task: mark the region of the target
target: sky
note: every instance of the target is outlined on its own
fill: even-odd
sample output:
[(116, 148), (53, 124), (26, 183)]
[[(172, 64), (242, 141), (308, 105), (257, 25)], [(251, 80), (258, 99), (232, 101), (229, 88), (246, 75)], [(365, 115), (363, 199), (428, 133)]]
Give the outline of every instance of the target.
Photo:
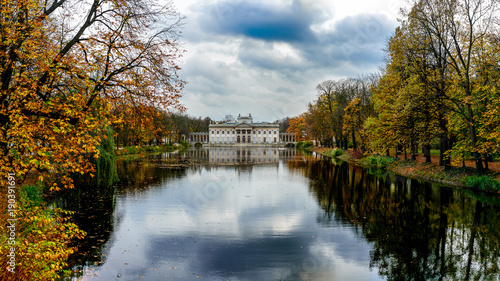
[(209, 117), (213, 120), (223, 120), (226, 115), (238, 116), (252, 114), (254, 121), (272, 121), (295, 116), (307, 111), (307, 104), (317, 99), (316, 85), (324, 81), (355, 77), (376, 72), (384, 65), (384, 47), (398, 25), (399, 10), (405, 4), (405, 0), (250, 0), (173, 0), (174, 7), (187, 19), (181, 35), (186, 52), (181, 67), (180, 77), (187, 82), (181, 102), (187, 109), (186, 113), (192, 116)]

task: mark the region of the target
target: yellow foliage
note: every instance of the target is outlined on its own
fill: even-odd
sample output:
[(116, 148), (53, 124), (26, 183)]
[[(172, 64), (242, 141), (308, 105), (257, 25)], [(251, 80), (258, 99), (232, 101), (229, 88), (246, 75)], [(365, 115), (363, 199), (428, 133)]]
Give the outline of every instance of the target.
[[(55, 280), (60, 277), (62, 269), (67, 265), (66, 260), (76, 249), (70, 246), (73, 239), (80, 239), (84, 237), (85, 233), (67, 219), (71, 212), (55, 209), (51, 209), (44, 205), (34, 204), (27, 196), (23, 189), (17, 188), (18, 192), (16, 198), (17, 202), (15, 214), (15, 243), (7, 239), (9, 233), (5, 223), (0, 225), (0, 247), (1, 251), (0, 262), (5, 266), (10, 259), (6, 254), (11, 252), (11, 248), (15, 248), (15, 266), (13, 269), (15, 273), (10, 272), (4, 268), (0, 273), (0, 280)], [(10, 218), (7, 212), (6, 200), (0, 201), (0, 219), (5, 222)], [(6, 194), (2, 192), (2, 197), (6, 199)]]

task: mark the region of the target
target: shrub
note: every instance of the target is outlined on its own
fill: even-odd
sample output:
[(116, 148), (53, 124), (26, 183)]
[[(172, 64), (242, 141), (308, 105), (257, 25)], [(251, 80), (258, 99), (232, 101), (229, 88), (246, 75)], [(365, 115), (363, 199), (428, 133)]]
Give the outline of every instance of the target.
[(500, 191), (500, 182), (489, 177), (485, 176), (480, 176), (475, 175), (467, 177), (463, 180), (465, 181), (465, 185), (469, 187), (486, 191)]
[(127, 146), (129, 147), (124, 147), (122, 150), (122, 155), (131, 154), (137, 154), (138, 152), (138, 147), (134, 146)]
[(190, 143), (188, 141), (184, 140), (180, 140), (179, 145), (185, 148), (186, 148), (190, 146)]
[(367, 158), (371, 167), (372, 166), (376, 167), (380, 169), (384, 169), (391, 163), (395, 161), (395, 158), (390, 157), (378, 156), (371, 156)]
[(298, 141), (296, 144), (296, 148), (300, 148), (304, 149), (308, 148), (312, 146), (312, 142), (310, 141)]
[(161, 148), (158, 146), (146, 146), (145, 145), (144, 150), (148, 152), (157, 153), (161, 151)]
[(336, 157), (344, 154), (344, 151), (341, 149), (335, 149), (332, 154)]

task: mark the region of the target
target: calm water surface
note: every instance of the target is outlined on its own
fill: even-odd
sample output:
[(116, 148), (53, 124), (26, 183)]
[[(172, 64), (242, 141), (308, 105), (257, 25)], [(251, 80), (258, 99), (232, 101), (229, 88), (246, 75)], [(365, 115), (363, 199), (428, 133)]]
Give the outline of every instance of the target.
[(89, 233), (74, 260), (75, 280), (366, 280), (499, 280), (500, 198), (439, 187), (386, 173), (366, 170), (314, 156), (306, 156), (289, 149), (267, 148), (218, 148), (191, 149), (184, 153), (165, 154), (137, 162), (119, 164), (121, 185), (110, 191), (72, 191), (59, 204), (85, 215), (76, 218), (79, 225)]

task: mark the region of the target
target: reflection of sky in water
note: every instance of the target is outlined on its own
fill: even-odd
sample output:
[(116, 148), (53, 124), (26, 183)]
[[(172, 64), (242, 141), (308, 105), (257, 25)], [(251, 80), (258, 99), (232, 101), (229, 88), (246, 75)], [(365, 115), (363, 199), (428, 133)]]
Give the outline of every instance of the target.
[(106, 256), (105, 261), (101, 266), (88, 270), (83, 280), (135, 280), (142, 276), (144, 280), (201, 280), (197, 277), (206, 280), (380, 280), (376, 269), (369, 270), (371, 246), (360, 237), (353, 226), (332, 222), (328, 227), (318, 224), (318, 216), (323, 216), (322, 211), (308, 190), (308, 179), (300, 175), (291, 173), (284, 163), (274, 165), (254, 166), (249, 170), (238, 167), (222, 167), (189, 171), (186, 177), (164, 181), (160, 187), (150, 189), (140, 193), (122, 193), (117, 200), (115, 216), (121, 218), (103, 252)]

